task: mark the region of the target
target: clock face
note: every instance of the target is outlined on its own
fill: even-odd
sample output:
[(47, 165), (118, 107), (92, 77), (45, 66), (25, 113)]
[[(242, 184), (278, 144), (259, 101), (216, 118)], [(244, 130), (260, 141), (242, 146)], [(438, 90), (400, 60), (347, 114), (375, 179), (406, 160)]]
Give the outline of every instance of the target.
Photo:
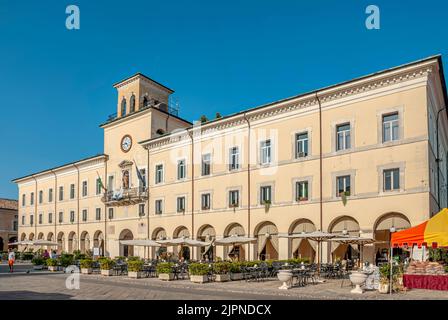
[(123, 137), (121, 141), (121, 147), (122, 151), (127, 152), (131, 149), (132, 143), (132, 138), (128, 135), (127, 135)]

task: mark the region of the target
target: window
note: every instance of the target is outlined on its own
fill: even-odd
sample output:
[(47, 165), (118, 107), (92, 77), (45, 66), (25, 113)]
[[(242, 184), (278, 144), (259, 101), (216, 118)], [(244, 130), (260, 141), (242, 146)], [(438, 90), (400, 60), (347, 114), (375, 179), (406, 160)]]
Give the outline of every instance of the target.
[(39, 191), (39, 204), (42, 204), (43, 202), (43, 191), (41, 191), (43, 190)]
[(87, 181), (83, 181), (82, 184), (82, 196), (85, 197), (87, 196), (88, 192), (88, 188)]
[(82, 221), (85, 221), (83, 222), (87, 221), (88, 213), (87, 209), (83, 209), (82, 212)]
[(186, 175), (186, 173), (185, 160), (180, 160), (178, 161), (177, 172), (177, 178), (178, 180), (183, 179), (185, 179)]
[(238, 207), (239, 205), (239, 191), (237, 190), (232, 190), (230, 191), (229, 192), (229, 207)]
[(26, 204), (26, 195), (24, 194), (22, 194), (22, 206), (25, 206)]
[(133, 93), (132, 96), (130, 98), (130, 111), (131, 113), (135, 111), (135, 96)]
[(177, 212), (185, 212), (185, 197), (177, 197)]
[(399, 139), (399, 132), (398, 113), (392, 113), (394, 114), (383, 115), (382, 120), (382, 128), (383, 142), (393, 141)]
[(260, 145), (260, 153), (261, 151), (260, 158), (260, 162), (262, 165), (271, 163), (271, 140), (264, 140), (266, 141), (262, 141)]
[(351, 190), (350, 181), (350, 176), (340, 176), (342, 177), (337, 177), (337, 184), (336, 188), (337, 188), (336, 192), (337, 192), (336, 196), (339, 197), (340, 197), (342, 193), (345, 193), (346, 195), (350, 195)]
[(32, 215), (30, 215), (30, 225), (33, 225), (34, 223), (34, 216)]
[(299, 158), (308, 156), (308, 134), (309, 133), (306, 132), (302, 133), (296, 134), (296, 158)]
[(13, 221), (13, 229), (14, 231), (18, 231), (18, 221)]
[(63, 212), (59, 212), (59, 223), (62, 223), (63, 221)]
[(64, 196), (63, 194), (64, 190), (63, 192), (63, 186), (60, 186), (59, 189), (59, 201), (63, 201)]
[(70, 211), (70, 221), (72, 224), (75, 220), (75, 211)]
[(139, 217), (141, 217), (145, 216), (145, 204), (139, 204)]
[(161, 183), (163, 180), (163, 165), (161, 164), (157, 165), (156, 164), (156, 168), (155, 183), (157, 184)]
[(101, 192), (102, 186), (101, 188), (102, 183), (100, 178), (97, 178), (96, 181), (96, 195), (100, 195), (101, 193)]
[(97, 221), (101, 220), (101, 208), (96, 208), (96, 212), (95, 217)]
[(49, 213), (48, 216), (48, 223), (51, 224), (52, 222), (52, 213)]
[(203, 155), (202, 156), (202, 161), (201, 172), (202, 176), (205, 176), (210, 175), (211, 156), (211, 154), (205, 154)]
[(43, 214), (39, 214), (38, 223), (41, 224), (43, 223)]
[(393, 169), (383, 170), (383, 187), (384, 191), (388, 191), (399, 190), (400, 188), (399, 174), (399, 170), (400, 169), (397, 168)]
[(51, 187), (49, 190), (48, 197), (48, 201), (51, 202), (53, 201), (53, 190)]
[(206, 193), (201, 195), (201, 206), (202, 210), (209, 210), (211, 208), (210, 203), (211, 203), (210, 198), (210, 193)]
[(300, 182), (296, 182), (296, 200), (299, 201), (304, 201), (308, 200), (308, 181), (298, 181)]
[(260, 189), (260, 204), (271, 203), (271, 186), (262, 186)]
[(239, 148), (237, 147), (231, 147), (229, 153), (229, 171), (235, 170), (239, 169)]
[(121, 103), (121, 115), (122, 117), (126, 115), (126, 100), (123, 96)]
[(155, 200), (155, 214), (162, 214), (163, 212), (163, 204), (162, 200)]
[(30, 205), (33, 205), (34, 203), (34, 192), (32, 192), (30, 196)]
[(108, 215), (109, 219), (113, 219), (114, 217), (114, 210), (113, 208), (109, 208), (108, 213)]
[(21, 223), (22, 221), (22, 225), (25, 225), (25, 217), (23, 214), (22, 219)]
[(337, 137), (336, 146), (336, 150), (338, 151), (343, 150), (350, 149), (350, 124), (348, 123), (346, 124), (338, 125), (336, 128)]
[(70, 199), (74, 199), (75, 197), (75, 186), (76, 185), (72, 184), (70, 186)]
[(113, 191), (114, 189), (114, 176), (109, 176), (108, 179), (108, 189), (109, 191)]

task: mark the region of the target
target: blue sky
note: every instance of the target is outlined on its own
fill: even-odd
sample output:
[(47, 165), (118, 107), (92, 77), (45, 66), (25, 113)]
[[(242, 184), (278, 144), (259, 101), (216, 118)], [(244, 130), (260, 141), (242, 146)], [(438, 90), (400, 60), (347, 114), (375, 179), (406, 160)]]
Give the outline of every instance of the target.
[[(448, 5), (446, 1), (354, 0), (350, 1), (276, 1), (272, 0), (240, 1), (105, 1), (18, 1), (0, 0), (0, 77), (1, 99), (0, 134), (2, 143), (0, 154), (0, 197), (17, 198), (17, 190), (11, 179), (103, 152), (103, 134), (99, 126), (116, 108), (116, 94), (112, 84), (136, 72), (141, 72), (175, 90), (175, 96), (180, 103), (180, 116), (192, 121), (204, 114), (212, 118), (217, 111), (224, 115), (305, 92), (438, 53), (442, 53), (446, 70), (448, 47), (446, 35)], [(65, 7), (71, 4), (79, 5), (81, 16), (81, 30), (66, 30), (65, 25)], [(370, 3), (380, 7), (381, 30), (368, 30), (365, 26), (365, 9)]]

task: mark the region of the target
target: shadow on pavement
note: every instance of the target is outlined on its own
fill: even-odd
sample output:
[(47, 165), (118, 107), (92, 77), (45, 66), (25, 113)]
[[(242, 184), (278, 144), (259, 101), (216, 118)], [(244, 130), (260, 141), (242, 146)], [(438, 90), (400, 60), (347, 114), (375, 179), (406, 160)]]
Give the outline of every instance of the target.
[(0, 300), (67, 300), (73, 297), (70, 295), (58, 293), (44, 293), (29, 291), (0, 291)]

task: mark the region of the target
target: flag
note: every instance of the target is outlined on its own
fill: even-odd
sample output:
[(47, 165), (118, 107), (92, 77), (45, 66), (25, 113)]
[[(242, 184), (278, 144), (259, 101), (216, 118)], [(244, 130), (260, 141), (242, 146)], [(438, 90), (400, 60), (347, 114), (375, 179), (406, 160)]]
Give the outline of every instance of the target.
[(134, 160), (134, 161), (136, 169), (137, 176), (140, 181), (145, 189), (146, 186), (146, 184), (145, 180), (142, 175), (140, 171), (137, 166), (135, 159)]
[(99, 181), (98, 181), (101, 188), (106, 192), (107, 192), (107, 190), (104, 186), (101, 178), (98, 172), (96, 172), (98, 176)]

